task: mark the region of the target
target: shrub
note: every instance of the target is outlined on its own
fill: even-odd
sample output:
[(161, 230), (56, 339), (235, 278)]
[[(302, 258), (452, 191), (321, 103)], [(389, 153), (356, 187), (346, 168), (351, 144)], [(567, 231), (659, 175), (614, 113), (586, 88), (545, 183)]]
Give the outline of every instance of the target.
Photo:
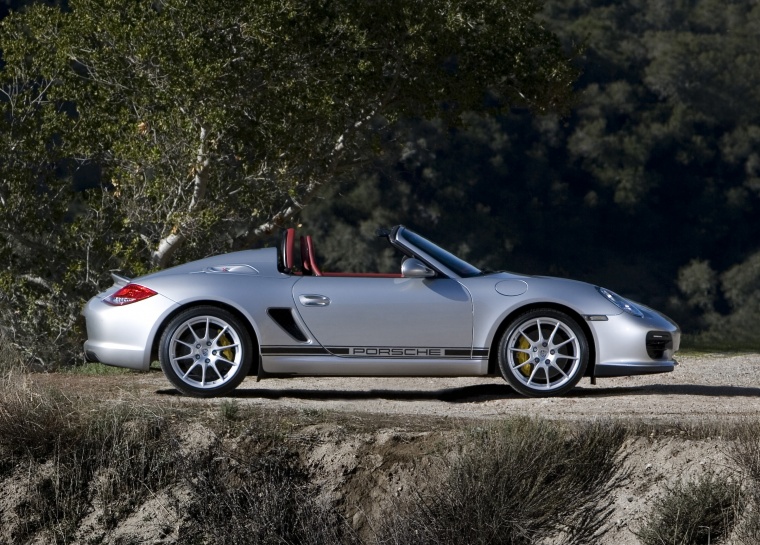
[[(16, 542), (38, 541), (68, 543), (75, 537), (81, 521), (97, 503), (100, 509), (98, 525), (106, 533), (155, 492), (180, 489), (183, 519), (180, 543), (320, 544), (325, 543), (359, 543), (356, 535), (332, 506), (320, 503), (308, 474), (295, 452), (287, 449), (272, 423), (257, 422), (258, 428), (244, 437), (241, 448), (230, 451), (219, 438), (206, 449), (181, 449), (165, 411), (160, 408), (96, 402), (91, 399), (68, 396), (57, 390), (41, 390), (26, 383), (4, 379), (0, 384), (0, 477), (19, 467), (26, 476), (26, 492), (14, 508), (19, 522), (7, 534)], [(241, 416), (235, 403), (222, 410), (222, 421)]]
[(494, 426), (473, 437), (461, 457), (447, 465), (446, 476), (440, 484), (419, 495), (381, 529), (378, 541), (385, 544), (413, 544), (466, 543), (474, 545), (507, 544), (534, 544), (548, 538), (561, 539), (574, 544), (596, 543), (606, 531), (606, 523), (611, 513), (611, 494), (623, 478), (619, 451), (626, 434), (620, 425), (605, 423), (582, 426), (569, 434), (557, 424), (541, 420), (515, 419)]
[(29, 467), (26, 500), (15, 509), (23, 524), (14, 537), (19, 541), (40, 531), (49, 533), (55, 541), (67, 542), (76, 530), (81, 519), (90, 509), (93, 493), (97, 494), (103, 506), (102, 525), (107, 529), (113, 527), (121, 515), (130, 510), (145, 496), (173, 479), (173, 464), (176, 448), (169, 435), (166, 420), (156, 411), (145, 412), (143, 407), (126, 407), (122, 405), (97, 405), (92, 401), (68, 397), (59, 391), (33, 389), (24, 384), (4, 381), (0, 398), (0, 469), (3, 474), (19, 464)]
[(25, 362), (23, 358), (16, 349), (12, 341), (11, 333), (3, 325), (3, 317), (0, 311), (0, 345), (7, 347), (11, 347), (11, 350), (4, 350), (2, 356), (0, 356), (0, 374), (5, 380), (9, 373), (17, 374), (25, 370)]
[(740, 428), (740, 432), (729, 455), (741, 473), (747, 502), (747, 509), (745, 509), (742, 524), (738, 526), (737, 533), (740, 540), (749, 545), (760, 543), (760, 425), (756, 422), (745, 422)]
[(743, 503), (740, 485), (723, 475), (708, 471), (695, 479), (678, 483), (670, 487), (654, 501), (651, 511), (636, 533), (644, 545), (698, 545), (718, 542), (726, 537), (734, 528)]
[(243, 544), (282, 545), (296, 543), (304, 545), (341, 544), (359, 543), (358, 538), (340, 515), (329, 506), (320, 504), (316, 497), (316, 488), (309, 483), (308, 475), (295, 453), (278, 444), (258, 453), (255, 446), (231, 453), (218, 442), (211, 446), (204, 456), (190, 461), (191, 466), (184, 473), (193, 477), (187, 481), (192, 495), (189, 521), (180, 533), (180, 542), (187, 543), (236, 545)]

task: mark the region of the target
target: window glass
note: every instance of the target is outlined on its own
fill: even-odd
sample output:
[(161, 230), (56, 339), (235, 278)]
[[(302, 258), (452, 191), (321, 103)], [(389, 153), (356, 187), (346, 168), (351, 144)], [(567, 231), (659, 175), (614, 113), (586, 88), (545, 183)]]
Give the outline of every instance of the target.
[(477, 268), (454, 255), (421, 236), (407, 229), (403, 229), (401, 233), (401, 237), (426, 253), (454, 272), (461, 277), (470, 277), (479, 275), (482, 272)]

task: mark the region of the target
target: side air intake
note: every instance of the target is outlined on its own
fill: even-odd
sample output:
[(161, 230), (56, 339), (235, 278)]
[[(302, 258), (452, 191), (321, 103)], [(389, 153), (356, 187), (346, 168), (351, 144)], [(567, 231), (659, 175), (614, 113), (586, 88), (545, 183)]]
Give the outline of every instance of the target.
[(274, 322), (296, 340), (300, 342), (307, 342), (308, 339), (295, 320), (292, 313), (292, 309), (288, 308), (268, 308), (267, 312)]

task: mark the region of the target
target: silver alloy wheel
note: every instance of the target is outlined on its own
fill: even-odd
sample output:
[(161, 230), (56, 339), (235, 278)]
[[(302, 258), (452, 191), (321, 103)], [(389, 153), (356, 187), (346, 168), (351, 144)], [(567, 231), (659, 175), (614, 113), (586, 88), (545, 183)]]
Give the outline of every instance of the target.
[(514, 322), (501, 341), (499, 354), (500, 366), (505, 377), (517, 390), (524, 394), (536, 396), (556, 395), (568, 391), (579, 381), (585, 371), (588, 357), (587, 343), (583, 332), (571, 318), (563, 313), (549, 309), (527, 313)]
[(184, 383), (196, 389), (217, 389), (238, 375), (245, 355), (241, 338), (235, 327), (217, 315), (200, 315), (188, 318), (174, 328), (168, 340), (168, 360), (175, 375)]
[(254, 354), (252, 337), (241, 318), (226, 310), (212, 305), (200, 305), (183, 310), (164, 327), (159, 343), (159, 359), (165, 375), (174, 386), (184, 394), (199, 397), (212, 397), (230, 393), (246, 378), (252, 365)]

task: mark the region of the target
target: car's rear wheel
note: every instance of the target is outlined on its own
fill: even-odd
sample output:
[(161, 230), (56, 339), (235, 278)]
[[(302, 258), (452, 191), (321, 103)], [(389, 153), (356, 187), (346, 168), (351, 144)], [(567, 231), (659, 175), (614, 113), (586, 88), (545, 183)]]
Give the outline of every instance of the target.
[(211, 306), (198, 306), (183, 311), (172, 320), (164, 330), (160, 340), (159, 359), (164, 373), (174, 386), (186, 395), (198, 397), (210, 397), (224, 395), (234, 390), (247, 375), (251, 365), (253, 348), (250, 335), (239, 319), (226, 310)]
[(502, 375), (516, 391), (522, 394), (534, 397), (560, 395), (566, 393), (575, 386), (585, 373), (589, 357), (588, 343), (584, 332), (575, 320), (564, 312), (552, 309), (535, 309), (519, 316), (507, 327), (500, 341), (498, 355), (498, 361)]

